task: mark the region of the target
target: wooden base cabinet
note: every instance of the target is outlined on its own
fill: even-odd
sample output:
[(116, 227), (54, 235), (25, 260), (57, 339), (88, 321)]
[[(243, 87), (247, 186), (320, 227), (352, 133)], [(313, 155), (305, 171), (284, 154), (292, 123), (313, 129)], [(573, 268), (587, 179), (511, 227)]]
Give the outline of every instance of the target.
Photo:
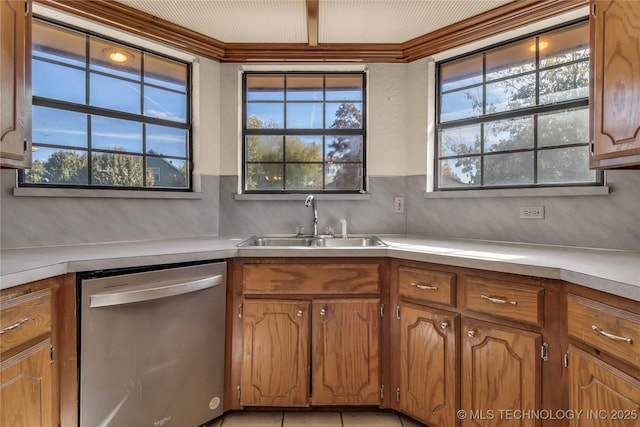
[(400, 383), (398, 399), (399, 409), (433, 427), (453, 427), (459, 424), (456, 415), (459, 399), (457, 383), (458, 361), (458, 351), (459, 315), (444, 311), (401, 302), (399, 306), (400, 328)]
[[(380, 403), (379, 394), (380, 383), (379, 340), (380, 298), (338, 298), (315, 300), (285, 300), (245, 299), (242, 308), (243, 347), (241, 377), (240, 404), (246, 406), (304, 407), (311, 405), (376, 405)], [(311, 371), (313, 379), (311, 390), (309, 386)]]
[(464, 318), (462, 324), (461, 348), (462, 352), (461, 365), (461, 407), (467, 415), (462, 422), (462, 427), (493, 426), (510, 426), (531, 427), (538, 426), (540, 421), (534, 418), (526, 419), (509, 415), (511, 410), (535, 411), (541, 409), (541, 367), (540, 350), (542, 342), (541, 334)]
[(313, 372), (312, 403), (316, 405), (376, 405), (380, 403), (379, 390), (380, 385), (379, 341), (380, 298), (359, 298), (357, 299), (330, 299), (313, 301), (313, 356), (312, 360)]
[(47, 339), (4, 361), (0, 364), (0, 426), (22, 426), (26, 427), (45, 426), (54, 426), (53, 419), (51, 349), (51, 341)]
[(243, 305), (243, 348), (241, 393), (240, 404), (250, 406), (308, 406), (308, 371), (309, 357), (308, 353), (309, 333), (309, 301), (261, 300), (246, 300)]
[(568, 352), (570, 408), (579, 415), (570, 420), (569, 427), (635, 427), (640, 425), (640, 380), (632, 377), (570, 344)]

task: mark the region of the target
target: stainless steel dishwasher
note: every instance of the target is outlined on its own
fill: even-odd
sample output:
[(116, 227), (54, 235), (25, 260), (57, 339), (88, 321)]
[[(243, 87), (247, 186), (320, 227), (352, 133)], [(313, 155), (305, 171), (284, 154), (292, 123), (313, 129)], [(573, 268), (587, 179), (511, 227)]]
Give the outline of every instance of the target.
[(147, 271), (100, 273), (78, 279), (80, 306), (79, 358), (80, 378), (79, 401), (81, 427), (146, 427), (198, 427), (222, 413), (224, 367), (226, 268), (225, 261)]

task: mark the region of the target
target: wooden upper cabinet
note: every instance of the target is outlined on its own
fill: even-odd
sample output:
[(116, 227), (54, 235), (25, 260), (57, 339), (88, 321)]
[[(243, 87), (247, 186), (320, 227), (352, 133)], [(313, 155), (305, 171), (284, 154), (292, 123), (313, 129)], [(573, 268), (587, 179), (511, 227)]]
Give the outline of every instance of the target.
[(591, 59), (592, 95), (591, 101), (592, 127), (592, 146), (591, 167), (602, 169), (620, 167), (640, 166), (640, 1), (608, 0), (592, 0), (591, 29)]
[(10, 0), (0, 0), (0, 155), (0, 167), (27, 168), (31, 167), (31, 0), (16, 1)]

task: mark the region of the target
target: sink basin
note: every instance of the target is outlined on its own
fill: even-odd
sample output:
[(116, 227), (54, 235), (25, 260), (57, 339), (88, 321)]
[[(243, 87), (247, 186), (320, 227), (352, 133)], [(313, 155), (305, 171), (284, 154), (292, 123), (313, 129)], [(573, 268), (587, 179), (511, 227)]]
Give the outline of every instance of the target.
[(309, 236), (297, 237), (292, 236), (286, 237), (258, 236), (254, 236), (237, 245), (239, 247), (315, 247), (319, 248), (326, 247), (332, 248), (353, 247), (382, 247), (386, 246), (381, 240), (374, 236), (354, 237), (343, 238), (335, 237), (324, 237), (320, 236), (316, 237)]

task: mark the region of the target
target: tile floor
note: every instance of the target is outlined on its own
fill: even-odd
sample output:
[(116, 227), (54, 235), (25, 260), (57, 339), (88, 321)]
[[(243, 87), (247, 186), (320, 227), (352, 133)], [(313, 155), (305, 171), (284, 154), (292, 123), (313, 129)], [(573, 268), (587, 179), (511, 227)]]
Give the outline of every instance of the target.
[(423, 425), (404, 416), (389, 412), (267, 412), (248, 412), (231, 412), (210, 423), (207, 427), (290, 427), (303, 426), (326, 427), (419, 427)]

